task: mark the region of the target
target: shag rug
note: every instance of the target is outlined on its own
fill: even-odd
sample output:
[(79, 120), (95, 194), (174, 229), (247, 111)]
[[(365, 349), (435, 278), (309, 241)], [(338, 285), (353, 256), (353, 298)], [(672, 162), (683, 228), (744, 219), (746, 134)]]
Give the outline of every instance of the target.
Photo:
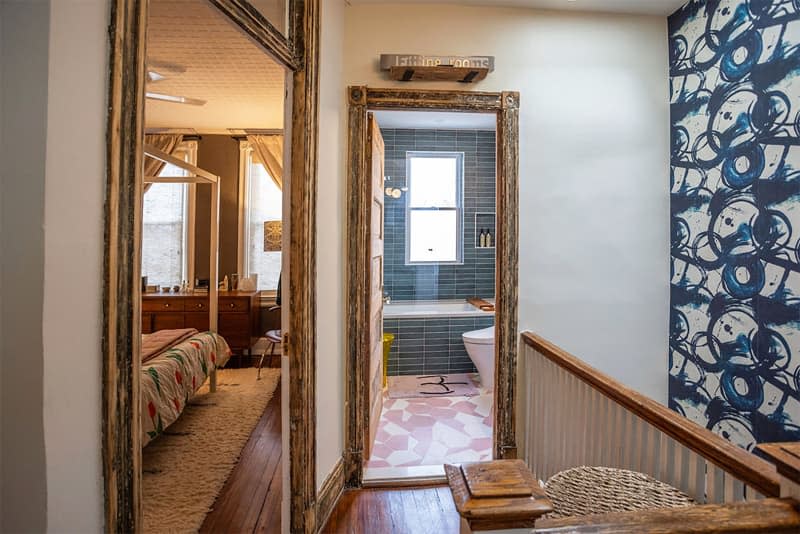
[(395, 376), (387, 376), (388, 398), (417, 398), (451, 396), (460, 396), (469, 397), (479, 395), (479, 391), (476, 385), (477, 375), (469, 374), (449, 374), (445, 375)]
[(211, 394), (206, 383), (189, 402), (179, 419), (160, 436), (143, 449), (142, 467), (144, 533), (180, 533), (197, 532), (235, 465), (244, 446), (276, 389), (280, 376), (280, 369), (263, 368), (260, 380), (256, 380), (257, 368), (219, 369), (217, 377), (217, 391)]

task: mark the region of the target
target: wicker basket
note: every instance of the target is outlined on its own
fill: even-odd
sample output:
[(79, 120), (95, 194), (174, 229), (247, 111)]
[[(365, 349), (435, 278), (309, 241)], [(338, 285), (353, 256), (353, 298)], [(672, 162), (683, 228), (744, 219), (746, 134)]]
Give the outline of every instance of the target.
[(552, 476), (545, 484), (545, 490), (554, 507), (554, 511), (545, 517), (552, 518), (633, 511), (645, 509), (688, 506), (694, 504), (692, 499), (677, 489), (639, 472), (613, 468), (582, 466), (562, 471)]

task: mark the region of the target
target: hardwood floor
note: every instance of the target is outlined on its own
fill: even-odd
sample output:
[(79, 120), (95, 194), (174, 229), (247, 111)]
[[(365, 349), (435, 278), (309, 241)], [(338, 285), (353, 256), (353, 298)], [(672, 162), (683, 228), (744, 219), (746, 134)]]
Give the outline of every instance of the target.
[(446, 485), (420, 488), (376, 489), (350, 490), (344, 493), (321, 532), (336, 534), (459, 534), (460, 520), (449, 489)]
[(217, 498), (211, 511), (207, 516), (200, 530), (201, 533), (254, 533), (280, 533), (281, 491), (282, 477), (281, 460), (282, 456), (281, 441), (281, 384), (279, 383), (263, 414), (242, 451), (240, 459)]

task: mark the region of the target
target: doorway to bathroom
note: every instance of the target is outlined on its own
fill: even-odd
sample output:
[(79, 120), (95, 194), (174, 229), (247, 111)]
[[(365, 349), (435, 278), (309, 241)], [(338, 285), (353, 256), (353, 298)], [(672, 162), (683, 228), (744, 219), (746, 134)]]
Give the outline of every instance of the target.
[(350, 89), (350, 154), (349, 257), (355, 268), (349, 286), (349, 331), (360, 333), (350, 339), (347, 425), (349, 452), (346, 467), (348, 482), (354, 485), (443, 480), (443, 464), (515, 457), (514, 404), (516, 352), (517, 292), (517, 97), (516, 93), (423, 92), (354, 87)]

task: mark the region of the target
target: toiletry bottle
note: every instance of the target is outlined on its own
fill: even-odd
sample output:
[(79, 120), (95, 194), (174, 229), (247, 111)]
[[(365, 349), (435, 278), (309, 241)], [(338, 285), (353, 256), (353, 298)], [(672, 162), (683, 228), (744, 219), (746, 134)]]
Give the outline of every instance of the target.
[(481, 229), (481, 231), (479, 239), (479, 247), (483, 249), (486, 245), (486, 235), (483, 229)]
[(486, 244), (485, 242), (486, 247), (492, 247), (493, 245), (492, 241), (493, 239), (491, 232), (487, 228), (486, 237)]

